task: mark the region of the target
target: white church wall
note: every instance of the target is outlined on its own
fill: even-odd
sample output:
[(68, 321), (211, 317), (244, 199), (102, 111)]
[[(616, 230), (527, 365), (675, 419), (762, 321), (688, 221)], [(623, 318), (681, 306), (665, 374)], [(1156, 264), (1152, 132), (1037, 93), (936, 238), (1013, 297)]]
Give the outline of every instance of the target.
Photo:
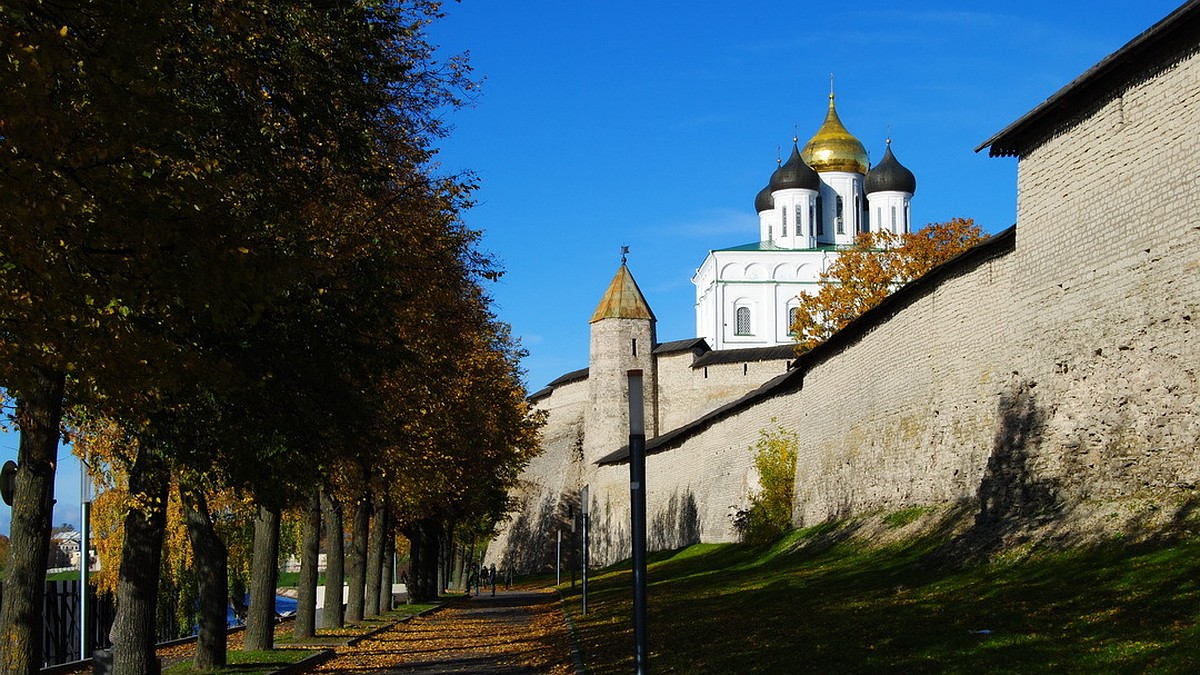
[(903, 234), (912, 230), (909, 220), (909, 193), (894, 191), (880, 191), (868, 194), (870, 228), (872, 232), (886, 231), (895, 234)]

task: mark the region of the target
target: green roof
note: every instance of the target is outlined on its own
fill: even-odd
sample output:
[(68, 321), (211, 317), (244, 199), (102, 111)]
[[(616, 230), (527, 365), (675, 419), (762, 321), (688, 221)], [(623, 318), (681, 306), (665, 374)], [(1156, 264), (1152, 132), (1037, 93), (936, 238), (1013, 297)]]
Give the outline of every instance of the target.
[(738, 246), (716, 249), (713, 251), (781, 251), (785, 252), (798, 251), (832, 251), (840, 249), (837, 245), (833, 244), (822, 245), (814, 248), (788, 248), (779, 246), (773, 242), (763, 242), (759, 241)]
[(610, 284), (589, 323), (593, 323), (606, 318), (629, 318), (655, 320), (653, 313), (625, 264), (622, 264)]

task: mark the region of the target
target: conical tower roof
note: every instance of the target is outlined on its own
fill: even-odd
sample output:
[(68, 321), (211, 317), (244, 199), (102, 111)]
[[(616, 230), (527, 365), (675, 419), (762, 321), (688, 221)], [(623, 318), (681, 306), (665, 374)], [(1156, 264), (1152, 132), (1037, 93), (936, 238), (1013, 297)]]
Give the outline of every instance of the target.
[(840, 171), (865, 174), (868, 167), (867, 153), (863, 144), (845, 128), (836, 111), (834, 100), (834, 94), (830, 92), (827, 116), (821, 127), (803, 149), (802, 156), (805, 162), (817, 172)]
[(651, 320), (656, 320), (654, 315), (626, 265), (622, 263), (604, 294), (589, 323), (594, 323), (603, 319), (614, 318), (627, 318)]

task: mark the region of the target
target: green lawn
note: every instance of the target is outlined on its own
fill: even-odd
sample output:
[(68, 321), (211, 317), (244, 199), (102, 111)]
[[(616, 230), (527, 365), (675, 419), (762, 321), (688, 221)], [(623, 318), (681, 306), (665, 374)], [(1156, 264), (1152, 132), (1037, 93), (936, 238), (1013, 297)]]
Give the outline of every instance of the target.
[(303, 659), (319, 653), (315, 650), (309, 651), (294, 649), (277, 649), (266, 651), (252, 651), (228, 650), (227, 655), (227, 666), (222, 669), (203, 671), (194, 670), (190, 660), (180, 662), (163, 669), (163, 675), (183, 675), (203, 673), (214, 673), (245, 675), (269, 675), (287, 667)]
[[(861, 673), (1200, 672), (1200, 541), (1187, 539), (1168, 544), (1129, 546), (1112, 545), (1083, 550), (1040, 552), (990, 563), (953, 566), (930, 563), (935, 540), (913, 541), (880, 549), (822, 528), (822, 532), (796, 532), (769, 548), (740, 545), (697, 545), (675, 553), (654, 555), (648, 573), (650, 665), (655, 673)], [(580, 616), (579, 586), (563, 589), (589, 673), (628, 673), (632, 662), (631, 579), (627, 564), (598, 573), (589, 580), (589, 616)]]

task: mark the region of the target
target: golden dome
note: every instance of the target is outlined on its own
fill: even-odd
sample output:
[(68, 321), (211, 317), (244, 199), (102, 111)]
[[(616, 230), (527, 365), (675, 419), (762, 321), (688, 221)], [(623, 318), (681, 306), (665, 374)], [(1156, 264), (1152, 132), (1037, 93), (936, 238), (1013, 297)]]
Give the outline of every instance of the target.
[(830, 92), (828, 113), (821, 127), (803, 149), (802, 156), (805, 162), (817, 172), (840, 171), (865, 174), (868, 168), (868, 162), (866, 150), (860, 141), (849, 133), (840, 120), (834, 106), (834, 95)]

